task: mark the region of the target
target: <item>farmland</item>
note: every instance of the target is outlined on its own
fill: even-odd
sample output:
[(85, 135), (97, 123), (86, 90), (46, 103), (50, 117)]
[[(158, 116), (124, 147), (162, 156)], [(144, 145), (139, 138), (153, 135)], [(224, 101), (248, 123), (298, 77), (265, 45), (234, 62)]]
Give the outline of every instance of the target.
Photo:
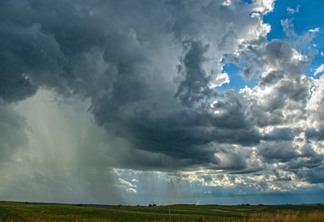
[(78, 221), (118, 222), (116, 221), (127, 222), (146, 221), (163, 222), (193, 221), (200, 222), (241, 222), (274, 221), (278, 222), (295, 221), (299, 221), (303, 222), (310, 221), (317, 222), (324, 221), (324, 205), (289, 205), (267, 206), (257, 205), (259, 206), (231, 206), (209, 205), (183, 205), (155, 206), (149, 207), (145, 206), (117, 206), (95, 205), (74, 205), (35, 203), (0, 202), (0, 222), (5, 221)]

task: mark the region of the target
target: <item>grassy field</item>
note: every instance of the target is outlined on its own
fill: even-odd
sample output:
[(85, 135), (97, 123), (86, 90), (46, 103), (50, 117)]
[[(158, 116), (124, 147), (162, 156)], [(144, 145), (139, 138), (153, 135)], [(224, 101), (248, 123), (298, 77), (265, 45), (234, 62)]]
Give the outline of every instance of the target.
[(141, 221), (170, 222), (186, 221), (207, 222), (259, 222), (274, 221), (278, 222), (295, 221), (301, 221), (324, 222), (324, 205), (299, 205), (295, 206), (291, 205), (275, 206), (229, 206), (207, 205), (177, 205), (165, 206), (143, 207), (113, 206), (89, 205), (69, 205), (32, 203), (0, 202), (0, 222), (5, 221), (78, 221), (87, 222), (85, 221), (131, 222)]

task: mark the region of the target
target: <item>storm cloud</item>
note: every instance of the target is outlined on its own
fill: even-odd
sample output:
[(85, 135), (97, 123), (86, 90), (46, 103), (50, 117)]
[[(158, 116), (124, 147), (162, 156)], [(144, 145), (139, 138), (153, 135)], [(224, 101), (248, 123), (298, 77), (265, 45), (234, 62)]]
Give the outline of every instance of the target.
[[(49, 170), (33, 169), (26, 181), (43, 181), (45, 187), (62, 186), (53, 182), (57, 178), (63, 181), (70, 177), (79, 179), (70, 181), (69, 187), (81, 183), (85, 185), (75, 192), (73, 201), (78, 201), (79, 195), (89, 189), (95, 198), (87, 197), (83, 200), (103, 202), (109, 198), (114, 202), (123, 202), (119, 195), (99, 196), (108, 190), (125, 189), (136, 195), (138, 187), (123, 178), (114, 178), (114, 168), (144, 171), (156, 170), (166, 172), (180, 171), (189, 172), (203, 169), (238, 175), (240, 181), (258, 180), (257, 173), (268, 175), (268, 181), (280, 181), (280, 175), (272, 172), (277, 161), (281, 163), (282, 175), (293, 175), (290, 180), (304, 180), (307, 184), (322, 183), (324, 126), (323, 117), (323, 77), (313, 78), (304, 74), (303, 70), (310, 62), (312, 56), (302, 48), (310, 43), (315, 34), (306, 34), (299, 38), (287, 21), (282, 21), (283, 28), (290, 40), (267, 40), (270, 26), (263, 21), (263, 17), (274, 9), (274, 1), (259, 0), (248, 3), (238, 0), (166, 1), (98, 1), (62, 1), (18, 0), (0, 2), (0, 154), (0, 164), (8, 162), (16, 155), (33, 150), (36, 154), (29, 156), (30, 160), (40, 155)], [(240, 70), (237, 74), (256, 85), (235, 90), (221, 88), (232, 80), (223, 68), (230, 63)], [(312, 168), (301, 168), (306, 160), (317, 164)], [(63, 164), (45, 158), (48, 154), (56, 156)], [(36, 117), (33, 112), (40, 109), (45, 100), (48, 104)], [(68, 168), (70, 173), (61, 173), (59, 163)], [(72, 160), (71, 165), (64, 161), (64, 152)], [(47, 115), (57, 121), (45, 120)], [(28, 128), (28, 122), (36, 128)]]

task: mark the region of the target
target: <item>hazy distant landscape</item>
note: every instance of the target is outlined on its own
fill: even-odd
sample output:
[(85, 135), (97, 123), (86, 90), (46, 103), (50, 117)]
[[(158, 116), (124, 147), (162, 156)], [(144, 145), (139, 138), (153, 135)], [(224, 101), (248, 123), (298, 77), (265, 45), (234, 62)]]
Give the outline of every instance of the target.
[(0, 202), (0, 222), (11, 221), (102, 221), (115, 222), (154, 221), (156, 222), (163, 221), (167, 222), (172, 221), (176, 222), (180, 221), (211, 222), (240, 222), (275, 221), (279, 222), (294, 221), (307, 222), (305, 221), (320, 222), (324, 220), (324, 204), (304, 205), (276, 205), (268, 206), (258, 205), (254, 206), (250, 205), (231, 206), (211, 205), (186, 205), (152, 206), (132, 206), (92, 205), (74, 205), (56, 204), (34, 203)]

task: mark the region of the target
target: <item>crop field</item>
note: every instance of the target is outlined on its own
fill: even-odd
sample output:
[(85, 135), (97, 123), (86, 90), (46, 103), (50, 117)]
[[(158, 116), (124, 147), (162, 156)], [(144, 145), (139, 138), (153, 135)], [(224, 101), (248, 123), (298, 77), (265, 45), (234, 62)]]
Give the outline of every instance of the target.
[(278, 222), (295, 221), (301, 221), (324, 222), (324, 205), (293, 205), (271, 206), (230, 206), (208, 205), (179, 205), (143, 207), (144, 206), (116, 206), (94, 205), (72, 205), (54, 204), (34, 203), (0, 202), (0, 222), (5, 221), (73, 221), (80, 221), (84, 222), (88, 221), (101, 222), (105, 221), (110, 222), (134, 222), (138, 221), (149, 222), (176, 222), (180, 221), (211, 222), (259, 222), (274, 221)]

